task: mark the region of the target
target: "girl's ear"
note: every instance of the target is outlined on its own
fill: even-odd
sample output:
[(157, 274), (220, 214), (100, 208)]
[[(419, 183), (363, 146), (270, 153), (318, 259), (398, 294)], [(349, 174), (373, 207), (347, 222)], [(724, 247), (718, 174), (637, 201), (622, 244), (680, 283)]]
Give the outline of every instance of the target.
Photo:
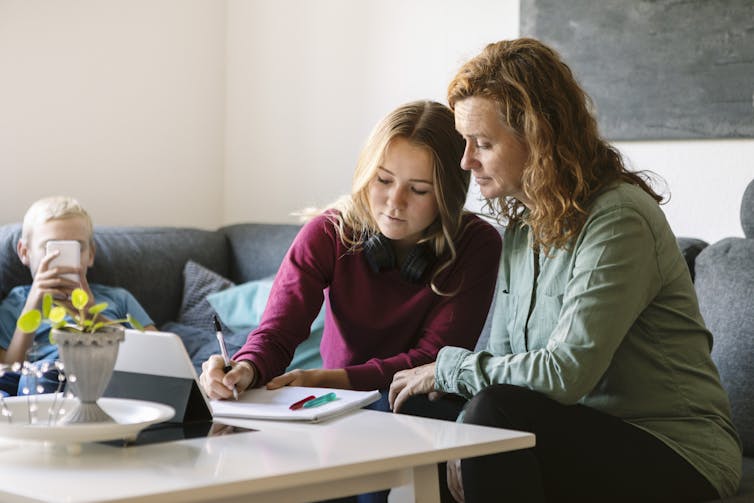
[(22, 238), (17, 242), (17, 246), (16, 250), (20, 260), (25, 266), (29, 267), (30, 265), (29, 249), (25, 242), (26, 241)]

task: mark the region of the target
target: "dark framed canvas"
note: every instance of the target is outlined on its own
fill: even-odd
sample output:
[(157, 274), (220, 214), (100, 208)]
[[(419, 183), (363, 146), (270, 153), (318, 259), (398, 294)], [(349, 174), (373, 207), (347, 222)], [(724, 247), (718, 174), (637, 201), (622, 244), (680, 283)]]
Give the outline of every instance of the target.
[(593, 100), (603, 135), (612, 140), (692, 139), (709, 138), (754, 138), (754, 0), (603, 0), (596, 2), (585, 0), (521, 0), (520, 35), (537, 38), (558, 50)]

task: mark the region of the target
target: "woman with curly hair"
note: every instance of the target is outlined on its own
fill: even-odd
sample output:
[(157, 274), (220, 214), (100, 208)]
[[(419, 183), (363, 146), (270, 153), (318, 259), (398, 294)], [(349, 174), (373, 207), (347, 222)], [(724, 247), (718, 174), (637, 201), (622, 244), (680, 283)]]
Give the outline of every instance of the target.
[(449, 86), (448, 100), (456, 115), (456, 127), (467, 142), (461, 167), (474, 175), (482, 194), (506, 226), (490, 340), (485, 352), (446, 346), (433, 364), (395, 374), (389, 397), (394, 410), (401, 410), (409, 396), (434, 392), (454, 393), (469, 399), (460, 416), (463, 422), (534, 432), (537, 436), (535, 448), (448, 463), (448, 484), (455, 499), (470, 501), (687, 501), (715, 499), (735, 493), (740, 480), (741, 445), (730, 419), (730, 407), (710, 355), (712, 337), (700, 314), (690, 274), (654, 192), (642, 174), (627, 171), (618, 152), (600, 137), (587, 97), (557, 53), (534, 39), (520, 39), (491, 44), (462, 67)]

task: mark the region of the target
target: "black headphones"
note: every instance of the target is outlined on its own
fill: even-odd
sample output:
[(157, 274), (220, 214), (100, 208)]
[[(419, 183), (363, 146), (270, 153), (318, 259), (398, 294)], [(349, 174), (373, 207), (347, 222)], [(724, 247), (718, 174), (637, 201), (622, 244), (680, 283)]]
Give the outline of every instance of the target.
[[(436, 263), (436, 257), (428, 242), (424, 242), (416, 245), (409, 253), (400, 269), (401, 276), (407, 281), (413, 283), (420, 283), (427, 272)], [(363, 243), (364, 255), (370, 267), (375, 273), (382, 270), (395, 268), (397, 262), (394, 250), (390, 240), (381, 233), (376, 233)]]

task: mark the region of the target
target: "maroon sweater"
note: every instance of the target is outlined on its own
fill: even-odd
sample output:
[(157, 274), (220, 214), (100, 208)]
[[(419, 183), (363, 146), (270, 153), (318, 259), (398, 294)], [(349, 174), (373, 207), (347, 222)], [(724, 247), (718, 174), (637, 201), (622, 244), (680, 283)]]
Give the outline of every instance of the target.
[(412, 284), (402, 278), (398, 269), (373, 272), (362, 253), (351, 253), (338, 237), (334, 225), (324, 214), (308, 222), (298, 234), (287, 253), (276, 276), (260, 325), (250, 333), (244, 346), (233, 356), (234, 360), (252, 360), (259, 372), (259, 386), (282, 373), (291, 360), (296, 346), (309, 336), (311, 324), (325, 300), (326, 304), (325, 324), (320, 348), (324, 369), (346, 369), (351, 384), (355, 390), (386, 389), (397, 371), (432, 362), (440, 348), (447, 345), (472, 349), (475, 345), (485, 321), (491, 303), (501, 249), (501, 238), (493, 227), (476, 216), (469, 214), (464, 217), (464, 228), (456, 242), (457, 258), (451, 267), (440, 274), (435, 283), (444, 292), (459, 291), (453, 296), (436, 295), (427, 284)]

